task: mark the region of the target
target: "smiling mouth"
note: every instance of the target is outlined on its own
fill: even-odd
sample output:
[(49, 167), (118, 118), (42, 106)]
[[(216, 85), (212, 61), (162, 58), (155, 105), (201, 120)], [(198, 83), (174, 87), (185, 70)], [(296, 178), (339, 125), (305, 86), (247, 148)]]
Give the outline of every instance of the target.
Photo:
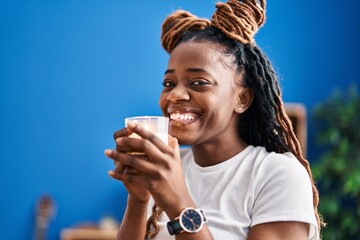
[(176, 122), (181, 123), (190, 123), (196, 120), (200, 117), (200, 115), (195, 113), (170, 113), (170, 120)]

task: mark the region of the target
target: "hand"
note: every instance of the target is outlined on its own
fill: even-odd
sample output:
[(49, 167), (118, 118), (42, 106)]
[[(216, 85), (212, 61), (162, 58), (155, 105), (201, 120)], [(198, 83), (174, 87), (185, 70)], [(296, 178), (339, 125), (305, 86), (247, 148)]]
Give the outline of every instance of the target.
[[(106, 149), (104, 153), (109, 158), (114, 160), (114, 164), (115, 166), (114, 170), (109, 171), (108, 174), (113, 178), (119, 180), (121, 180), (120, 176), (123, 174), (136, 175), (142, 174), (140, 172), (135, 169), (130, 167), (126, 167), (122, 164), (121, 163), (119, 159), (120, 159), (122, 154), (116, 150), (114, 150)], [(131, 183), (127, 183), (123, 182), (128, 192), (130, 197), (135, 200), (141, 202), (148, 202), (150, 197), (150, 193), (144, 188), (140, 186), (136, 186), (135, 184)], [(115, 133), (114, 136), (125, 136), (129, 136), (130, 134), (126, 128), (123, 128)], [(139, 158), (143, 157), (145, 161), (145, 156), (139, 156)]]
[[(130, 138), (123, 134), (123, 132), (118, 132), (113, 135), (117, 142), (116, 152), (119, 156), (118, 158), (122, 168), (132, 168), (140, 174), (120, 174), (118, 179), (126, 184), (138, 186), (148, 190), (159, 207), (171, 215), (177, 216), (181, 211), (185, 207), (193, 206), (194, 204), (187, 189), (182, 170), (179, 148), (177, 139), (169, 136), (169, 146), (154, 134), (135, 124), (128, 124), (127, 131), (128, 134), (135, 133), (142, 137), (141, 139), (135, 138)], [(125, 154), (128, 152), (143, 152), (146, 156), (140, 156)]]

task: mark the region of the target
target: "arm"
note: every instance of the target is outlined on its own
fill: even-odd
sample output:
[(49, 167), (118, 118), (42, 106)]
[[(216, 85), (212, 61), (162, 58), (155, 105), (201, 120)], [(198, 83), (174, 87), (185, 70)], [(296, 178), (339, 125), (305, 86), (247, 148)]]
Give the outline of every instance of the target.
[(203, 228), (201, 231), (192, 234), (184, 233), (179, 234), (176, 236), (176, 240), (212, 240), (213, 238), (207, 226), (205, 224)]
[[(146, 232), (147, 214), (147, 209), (149, 202), (150, 194), (147, 190), (140, 186), (136, 184), (123, 182), (124, 185), (129, 193), (128, 198), (127, 205), (123, 219), (118, 231), (117, 236), (117, 240), (144, 240)], [(108, 149), (104, 151), (106, 156), (114, 161), (115, 166), (114, 170), (109, 171), (108, 173), (113, 179), (121, 180), (120, 177), (123, 174), (132, 174), (136, 176), (140, 174), (139, 172), (132, 168), (127, 168), (121, 164), (120, 159), (122, 154), (123, 155), (127, 153), (122, 153), (116, 150)], [(126, 128), (120, 130), (116, 132), (116, 136), (128, 136), (129, 134)]]
[(117, 236), (117, 240), (144, 240), (146, 232), (147, 212), (148, 203), (139, 201), (133, 198), (129, 194), (127, 205), (123, 219), (118, 231)]
[(301, 222), (272, 222), (268, 223), (256, 225), (251, 228), (249, 233), (248, 240), (261, 240), (265, 239), (270, 240), (285, 240), (289, 239), (294, 240), (307, 240), (309, 236), (309, 224)]
[[(125, 172), (118, 174), (116, 178), (128, 186), (136, 186), (149, 192), (157, 205), (165, 212), (170, 219), (174, 219), (179, 216), (180, 212), (187, 207), (196, 207), (193, 200), (190, 195), (187, 188), (182, 170), (181, 158), (180, 157), (179, 146), (175, 138), (169, 138), (169, 145), (165, 144), (162, 140), (152, 133), (147, 131), (141, 127), (133, 124), (128, 124), (129, 131), (137, 134), (143, 138), (140, 139), (130, 138), (119, 136), (115, 134), (119, 164), (124, 167), (136, 170), (139, 174), (129, 174)], [(182, 233), (175, 236), (177, 240), (187, 239), (192, 240), (200, 239), (202, 240), (213, 239), (207, 226), (205, 224), (201, 231), (193, 234), (188, 234)], [(144, 152), (145, 156), (122, 154), (127, 152)]]

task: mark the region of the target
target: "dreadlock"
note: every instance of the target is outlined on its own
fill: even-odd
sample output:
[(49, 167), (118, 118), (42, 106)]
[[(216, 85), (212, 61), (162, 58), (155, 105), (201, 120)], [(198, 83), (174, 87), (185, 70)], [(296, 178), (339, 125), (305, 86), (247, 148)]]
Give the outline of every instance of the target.
[[(183, 42), (193, 41), (198, 42), (211, 42), (225, 48), (225, 54), (233, 55), (236, 59), (237, 71), (244, 76), (243, 85), (253, 90), (254, 94), (253, 102), (247, 110), (242, 114), (238, 123), (238, 132), (245, 142), (252, 145), (265, 147), (268, 152), (274, 151), (278, 153), (291, 152), (306, 169), (312, 182), (313, 202), (314, 211), (317, 219), (319, 230), (324, 224), (320, 218), (317, 209), (319, 201), (318, 191), (313, 180), (309, 162), (304, 158), (300, 144), (296, 136), (289, 118), (286, 114), (278, 79), (270, 61), (255, 43), (254, 36), (265, 21), (266, 0), (229, 0), (225, 3), (216, 3), (217, 8), (211, 20), (199, 18), (185, 11), (179, 10), (168, 16), (163, 23), (161, 40), (164, 49), (170, 54), (176, 46)], [(146, 238), (153, 238), (159, 231), (157, 221), (162, 211), (155, 203), (152, 209), (152, 216), (148, 219)]]
[(159, 209), (155, 203), (152, 208), (152, 214), (148, 220), (147, 223), (147, 231), (145, 237), (145, 239), (149, 239), (153, 238), (158, 234), (159, 230), (160, 230), (158, 225), (157, 222), (158, 219), (163, 210), (160, 207)]

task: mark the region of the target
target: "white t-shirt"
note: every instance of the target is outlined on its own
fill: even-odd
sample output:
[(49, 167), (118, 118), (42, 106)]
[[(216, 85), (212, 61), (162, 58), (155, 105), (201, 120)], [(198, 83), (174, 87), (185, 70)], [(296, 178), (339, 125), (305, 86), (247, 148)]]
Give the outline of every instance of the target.
[[(183, 170), (189, 191), (197, 207), (204, 210), (208, 219), (208, 226), (215, 240), (246, 240), (250, 227), (258, 224), (277, 221), (298, 221), (310, 224), (309, 240), (319, 240), (319, 235), (313, 205), (313, 199), (311, 181), (305, 169), (291, 153), (280, 154), (267, 152), (265, 148), (249, 146), (233, 157), (219, 164), (208, 167), (201, 167), (195, 163), (191, 149), (182, 149), (182, 160)], [(159, 220), (160, 233), (153, 239), (160, 240), (176, 239), (168, 234), (166, 224), (169, 220), (166, 214), (162, 213)], [(150, 217), (153, 200), (149, 205), (148, 213)]]

